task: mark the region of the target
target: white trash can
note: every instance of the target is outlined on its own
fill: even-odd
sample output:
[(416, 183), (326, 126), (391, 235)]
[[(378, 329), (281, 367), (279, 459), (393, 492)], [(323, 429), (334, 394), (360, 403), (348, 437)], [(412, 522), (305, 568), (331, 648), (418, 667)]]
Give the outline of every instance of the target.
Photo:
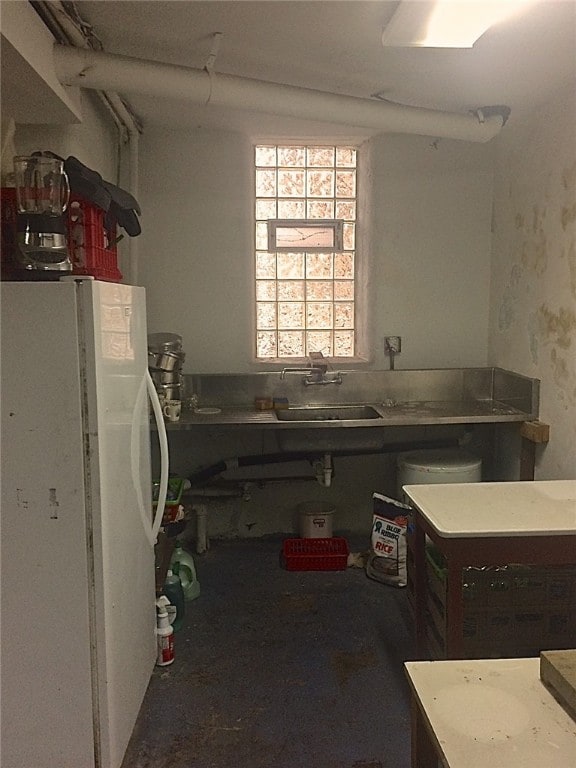
[(298, 504), (300, 538), (331, 538), (333, 529), (333, 517), (335, 509), (331, 504), (324, 502), (311, 501)]
[(457, 483), (480, 482), (482, 478), (482, 460), (460, 449), (432, 449), (411, 452), (399, 455), (397, 459), (397, 488), (398, 500), (409, 503), (402, 489), (404, 485), (422, 484)]

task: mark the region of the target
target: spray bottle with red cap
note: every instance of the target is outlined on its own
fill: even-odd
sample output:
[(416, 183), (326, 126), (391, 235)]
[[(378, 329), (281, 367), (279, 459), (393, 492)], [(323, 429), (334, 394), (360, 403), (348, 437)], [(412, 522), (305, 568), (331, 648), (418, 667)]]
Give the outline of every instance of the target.
[(169, 619), (167, 608), (170, 602), (166, 596), (161, 596), (156, 600), (157, 620), (156, 637), (157, 635), (157, 657), (156, 664), (160, 666), (166, 666), (170, 664), (174, 661), (174, 646), (173, 641), (174, 631)]

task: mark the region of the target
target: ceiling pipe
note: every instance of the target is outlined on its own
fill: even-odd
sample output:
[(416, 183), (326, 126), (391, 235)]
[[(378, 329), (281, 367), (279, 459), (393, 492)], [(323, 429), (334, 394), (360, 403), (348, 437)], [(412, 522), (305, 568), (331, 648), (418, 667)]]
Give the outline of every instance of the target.
[(401, 105), (228, 75), (90, 50), (56, 45), (54, 51), (56, 73), (62, 84), (102, 90), (112, 89), (118, 92), (184, 100), (201, 105), (211, 105), (364, 128), (391, 133), (404, 133), (485, 143), (499, 133), (505, 120), (502, 115), (492, 114), (480, 121), (477, 113), (458, 114)]

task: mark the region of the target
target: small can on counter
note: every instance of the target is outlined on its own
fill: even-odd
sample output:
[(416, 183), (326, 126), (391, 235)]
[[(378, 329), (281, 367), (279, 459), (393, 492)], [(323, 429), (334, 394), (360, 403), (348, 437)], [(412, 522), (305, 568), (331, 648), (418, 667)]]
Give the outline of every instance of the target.
[(271, 397), (256, 397), (254, 402), (256, 410), (264, 411), (273, 409), (273, 401)]

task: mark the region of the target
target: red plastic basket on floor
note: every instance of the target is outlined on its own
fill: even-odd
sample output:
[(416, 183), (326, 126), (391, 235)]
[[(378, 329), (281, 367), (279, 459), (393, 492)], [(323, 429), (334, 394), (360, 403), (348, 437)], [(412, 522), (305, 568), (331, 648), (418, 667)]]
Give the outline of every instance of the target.
[(117, 226), (107, 227), (105, 221), (105, 212), (98, 207), (78, 196), (73, 195), (70, 200), (68, 211), (68, 248), (74, 274), (89, 275), (97, 279), (118, 282), (122, 280), (122, 274), (119, 269), (116, 244), (117, 232)]
[(308, 570), (325, 571), (346, 570), (349, 551), (347, 540), (341, 537), (332, 537), (330, 538), (301, 538), (287, 539), (283, 542), (282, 559), (285, 568), (290, 571), (303, 571)]

